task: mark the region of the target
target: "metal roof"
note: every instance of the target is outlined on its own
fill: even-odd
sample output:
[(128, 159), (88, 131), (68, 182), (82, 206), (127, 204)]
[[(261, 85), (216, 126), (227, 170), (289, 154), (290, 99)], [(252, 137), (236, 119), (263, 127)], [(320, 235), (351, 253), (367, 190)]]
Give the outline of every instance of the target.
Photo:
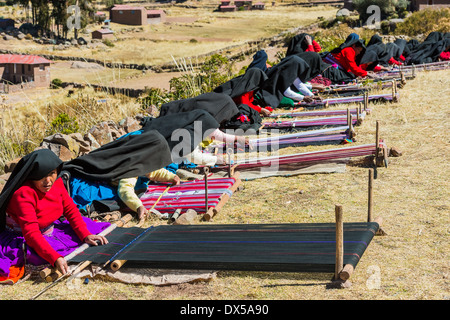
[(1, 54), (0, 57), (0, 64), (31, 64), (29, 65), (36, 64), (40, 64), (51, 63), (53, 62), (42, 57), (34, 55), (27, 55), (5, 54)]

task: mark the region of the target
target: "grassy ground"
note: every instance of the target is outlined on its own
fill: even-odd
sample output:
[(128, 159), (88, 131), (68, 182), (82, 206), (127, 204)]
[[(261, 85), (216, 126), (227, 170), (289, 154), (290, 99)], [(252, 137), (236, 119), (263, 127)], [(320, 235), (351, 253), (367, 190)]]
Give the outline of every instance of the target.
[[(326, 284), (330, 281), (331, 274), (247, 272), (218, 272), (216, 278), (209, 282), (158, 287), (146, 285), (130, 285), (95, 279), (88, 284), (72, 287), (60, 284), (39, 299), (137, 299), (166, 299), (219, 300), (223, 299), (252, 300), (267, 299), (282, 300), (303, 299), (310, 300), (323, 299), (402, 300), (407, 299), (422, 300), (449, 299), (449, 202), (448, 161), (449, 149), (447, 133), (449, 129), (447, 121), (450, 110), (448, 106), (450, 78), (449, 70), (419, 73), (416, 79), (408, 81), (407, 85), (400, 91), (401, 99), (399, 103), (371, 105), (372, 112), (357, 129), (358, 144), (373, 143), (376, 119), (381, 122), (381, 135), (390, 147), (395, 146), (404, 153), (400, 158), (390, 158), (389, 168), (378, 168), (378, 176), (374, 184), (374, 215), (383, 217), (383, 228), (387, 235), (375, 237), (357, 267), (351, 279), (353, 286), (347, 289), (339, 290), (326, 289)], [(334, 204), (344, 205), (344, 221), (365, 221), (367, 212), (367, 166), (355, 164), (347, 167), (346, 173), (307, 175), (288, 177), (278, 177), (244, 182), (245, 189), (236, 193), (211, 223), (237, 223), (334, 222)], [(0, 299), (27, 299), (45, 287), (45, 283), (27, 281), (16, 286), (2, 287)], [(286, 151), (299, 152), (305, 150), (300, 147)]]

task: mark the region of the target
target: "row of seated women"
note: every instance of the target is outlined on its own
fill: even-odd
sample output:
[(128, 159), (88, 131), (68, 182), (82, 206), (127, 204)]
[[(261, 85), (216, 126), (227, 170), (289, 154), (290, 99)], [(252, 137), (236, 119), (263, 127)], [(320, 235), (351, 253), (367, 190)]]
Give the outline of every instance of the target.
[[(192, 98), (162, 104), (158, 118), (147, 117), (143, 119), (140, 130), (130, 133), (91, 152), (67, 162), (63, 162), (49, 149), (38, 149), (23, 157), (14, 168), (0, 195), (0, 283), (15, 283), (23, 276), (26, 264), (37, 265), (52, 265), (64, 273), (68, 272), (68, 264), (64, 257), (81, 244), (100, 245), (108, 244), (107, 238), (97, 235), (109, 226), (109, 222), (96, 222), (81, 213), (87, 213), (92, 206), (98, 211), (127, 210), (135, 213), (138, 219), (144, 219), (149, 213), (140, 200), (138, 194), (152, 182), (181, 183), (173, 168), (183, 163), (188, 163), (212, 166), (222, 161), (220, 156), (202, 152), (201, 146), (215, 140), (231, 144), (247, 145), (248, 141), (245, 133), (252, 129), (256, 133), (261, 126), (262, 117), (269, 115), (287, 97), (297, 101), (311, 102), (319, 98), (313, 93), (313, 89), (323, 89), (325, 78), (331, 83), (349, 82), (358, 77), (371, 76), (370, 65), (376, 72), (380, 61), (382, 43), (375, 36), (367, 45), (355, 34), (351, 34), (346, 41), (330, 53), (320, 53), (321, 47), (310, 35), (300, 35), (289, 45), (286, 57), (274, 66), (267, 66), (267, 56), (263, 50), (258, 52), (244, 74), (234, 78), (209, 92)], [(404, 49), (382, 59), (392, 62), (406, 60), (412, 55)], [(241, 129), (241, 134), (227, 132), (227, 129)]]

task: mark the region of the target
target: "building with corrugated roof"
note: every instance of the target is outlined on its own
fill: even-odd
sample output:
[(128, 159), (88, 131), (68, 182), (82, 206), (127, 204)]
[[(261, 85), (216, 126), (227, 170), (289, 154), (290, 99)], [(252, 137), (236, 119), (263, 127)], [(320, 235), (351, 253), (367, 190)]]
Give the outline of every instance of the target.
[(102, 40), (106, 39), (110, 39), (114, 38), (114, 33), (111, 29), (105, 28), (101, 28), (103, 29), (96, 30), (91, 33), (92, 39), (98, 39)]
[(0, 68), (1, 82), (11, 84), (16, 84), (29, 83), (36, 87), (49, 87), (51, 82), (50, 73), (50, 67), (51, 61), (39, 56), (33, 55), (2, 54), (0, 57)]

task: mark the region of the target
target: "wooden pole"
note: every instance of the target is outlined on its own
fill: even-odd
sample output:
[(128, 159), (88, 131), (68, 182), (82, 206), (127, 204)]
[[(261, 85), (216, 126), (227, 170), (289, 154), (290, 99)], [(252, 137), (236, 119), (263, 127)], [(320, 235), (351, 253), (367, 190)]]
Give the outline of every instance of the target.
[(208, 180), (209, 168), (207, 167), (205, 167), (204, 172), (205, 190), (205, 212), (209, 211), (208, 210)]
[(376, 150), (376, 157), (378, 157), (379, 151), (379, 122), (377, 119), (376, 124), (376, 132), (375, 136)]
[(373, 169), (369, 169), (368, 189), (368, 216), (367, 220), (368, 222), (372, 222), (373, 220), (373, 180), (374, 176)]
[(231, 160), (231, 156), (233, 152), (233, 149), (232, 148), (228, 148), (227, 150), (228, 160), (228, 176), (230, 179), (232, 175)]
[(350, 130), (351, 126), (351, 115), (350, 110), (351, 109), (347, 108), (347, 124)]
[(364, 110), (365, 112), (368, 108), (368, 93), (366, 93), (368, 92), (364, 93)]
[(340, 205), (336, 205), (335, 207), (336, 229), (336, 258), (335, 271), (335, 275), (334, 279), (337, 280), (339, 279), (339, 275), (343, 268), (343, 258), (344, 254), (343, 241), (343, 213), (342, 206)]
[(346, 264), (343, 268), (339, 275), (339, 278), (344, 281), (348, 280), (351, 276), (354, 270), (354, 267), (352, 265), (348, 264)]
[[(208, 221), (216, 215), (230, 198), (230, 197), (229, 193), (224, 193), (219, 199), (219, 200), (218, 204), (214, 207), (209, 208), (209, 209), (203, 216), (203, 220)], [(228, 189), (231, 193), (234, 193), (242, 183), (241, 179), (239, 179), (240, 172), (236, 172), (234, 176), (233, 176), (236, 180), (234, 184)]]

